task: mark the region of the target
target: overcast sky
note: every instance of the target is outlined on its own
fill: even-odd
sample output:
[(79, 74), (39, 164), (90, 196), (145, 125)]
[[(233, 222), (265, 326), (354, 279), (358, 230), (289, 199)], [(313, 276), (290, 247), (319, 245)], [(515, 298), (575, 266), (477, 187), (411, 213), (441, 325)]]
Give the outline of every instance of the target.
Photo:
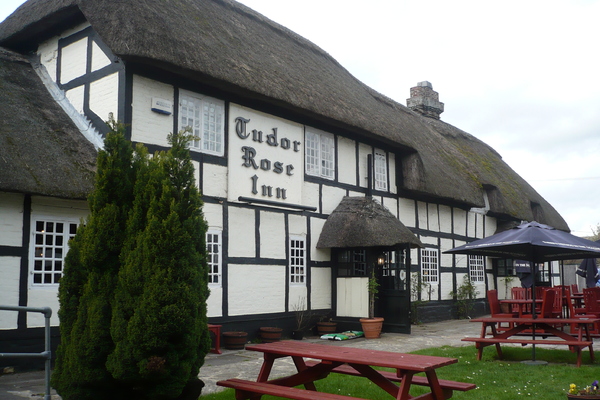
[[(574, 234), (587, 237), (600, 223), (600, 79), (600, 53), (598, 49), (600, 0), (506, 0), (502, 2), (479, 0), (371, 0), (367, 2), (344, 0), (241, 0), (244, 4), (317, 44), (360, 80), (399, 103), (406, 104), (410, 88), (422, 81), (430, 81), (445, 105), (442, 120), (470, 133), (492, 146), (512, 168), (531, 184), (566, 220)], [(0, 22), (21, 4), (23, 0), (0, 0)]]

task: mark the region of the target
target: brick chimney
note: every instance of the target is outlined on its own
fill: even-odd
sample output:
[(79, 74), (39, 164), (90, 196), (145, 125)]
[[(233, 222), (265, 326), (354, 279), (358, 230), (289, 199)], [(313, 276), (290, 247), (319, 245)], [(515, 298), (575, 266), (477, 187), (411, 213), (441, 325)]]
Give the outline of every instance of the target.
[(439, 94), (432, 89), (432, 84), (427, 81), (422, 81), (417, 84), (417, 86), (410, 89), (410, 97), (407, 101), (407, 105), (410, 109), (430, 118), (440, 119), (440, 115), (444, 110), (444, 103), (439, 101)]

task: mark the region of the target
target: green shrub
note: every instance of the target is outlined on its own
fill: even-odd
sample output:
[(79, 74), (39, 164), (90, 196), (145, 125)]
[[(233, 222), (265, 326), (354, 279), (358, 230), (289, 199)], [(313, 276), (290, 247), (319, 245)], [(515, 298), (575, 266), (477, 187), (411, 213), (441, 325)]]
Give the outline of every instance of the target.
[(205, 246), (206, 225), (202, 213), (202, 201), (194, 180), (194, 171), (187, 147), (188, 138), (184, 135), (170, 135), (171, 150), (149, 157), (144, 146), (137, 146), (135, 153), (123, 134), (123, 127), (113, 122), (105, 143), (105, 150), (99, 152), (95, 188), (89, 199), (91, 215), (71, 242), (59, 291), (61, 330), (61, 339), (52, 384), (64, 400), (84, 399), (176, 399), (188, 383), (196, 382), (199, 370), (209, 349), (206, 309), (208, 271)]

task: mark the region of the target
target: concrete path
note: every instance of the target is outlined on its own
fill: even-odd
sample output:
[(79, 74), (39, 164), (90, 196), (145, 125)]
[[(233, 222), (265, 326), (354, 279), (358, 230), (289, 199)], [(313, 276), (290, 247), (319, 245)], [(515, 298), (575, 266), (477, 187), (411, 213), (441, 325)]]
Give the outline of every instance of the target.
[[(459, 346), (467, 345), (474, 346), (470, 343), (460, 341), (463, 337), (472, 336), (478, 336), (481, 328), (480, 324), (471, 323), (467, 320), (452, 320), (413, 326), (411, 335), (404, 334), (384, 333), (380, 339), (368, 339), (361, 338), (345, 341), (327, 341), (314, 337), (304, 338), (305, 341), (316, 342), (324, 344), (401, 352), (409, 352), (421, 349), (446, 345)], [(215, 385), (217, 381), (230, 378), (256, 379), (262, 363), (262, 353), (240, 350), (223, 350), (223, 354), (208, 354), (199, 375), (206, 385), (202, 393), (206, 394), (224, 389)], [(43, 371), (0, 375), (0, 400), (44, 399), (45, 384)], [(296, 370), (290, 359), (281, 359), (276, 361), (272, 376), (288, 374)], [(60, 400), (59, 396), (53, 391), (52, 400)]]

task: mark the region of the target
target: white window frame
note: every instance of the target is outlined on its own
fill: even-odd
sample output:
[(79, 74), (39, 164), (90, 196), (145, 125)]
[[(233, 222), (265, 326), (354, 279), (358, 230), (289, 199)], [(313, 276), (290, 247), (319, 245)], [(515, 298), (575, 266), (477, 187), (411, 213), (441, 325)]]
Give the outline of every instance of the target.
[(224, 101), (181, 89), (179, 93), (178, 132), (189, 127), (194, 138), (189, 144), (190, 150), (220, 156), (224, 155), (225, 136), (224, 132), (225, 120), (225, 105)]
[(222, 230), (209, 229), (206, 233), (207, 262), (209, 270), (208, 273), (209, 277), (208, 282), (211, 287), (222, 287)]
[[(31, 235), (29, 265), (30, 287), (35, 288), (57, 288), (64, 271), (64, 261), (69, 250), (68, 241), (74, 237), (79, 224), (79, 220), (72, 218), (36, 215), (32, 216), (30, 234)], [(63, 225), (62, 233), (56, 232), (57, 223)], [(71, 226), (75, 227), (75, 233), (70, 230)], [(49, 230), (49, 224), (53, 224), (51, 232)], [(43, 226), (39, 226), (40, 222)]]
[(330, 180), (335, 180), (335, 140), (334, 135), (311, 127), (306, 127), (305, 132), (305, 170), (307, 175), (315, 176)]
[(375, 149), (374, 154), (374, 161), (373, 165), (374, 173), (374, 189), (381, 191), (387, 191), (388, 189), (387, 157), (386, 152), (382, 150)]
[(422, 282), (427, 283), (434, 285), (439, 284), (439, 250), (432, 248), (421, 248), (421, 274)]
[(485, 261), (484, 256), (478, 255), (468, 255), (469, 272), (469, 276), (470, 280), (474, 283), (485, 283)]
[(301, 286), (306, 286), (307, 269), (306, 248), (306, 238), (303, 236), (289, 236), (289, 258), (288, 262), (289, 268), (289, 281), (290, 285)]

